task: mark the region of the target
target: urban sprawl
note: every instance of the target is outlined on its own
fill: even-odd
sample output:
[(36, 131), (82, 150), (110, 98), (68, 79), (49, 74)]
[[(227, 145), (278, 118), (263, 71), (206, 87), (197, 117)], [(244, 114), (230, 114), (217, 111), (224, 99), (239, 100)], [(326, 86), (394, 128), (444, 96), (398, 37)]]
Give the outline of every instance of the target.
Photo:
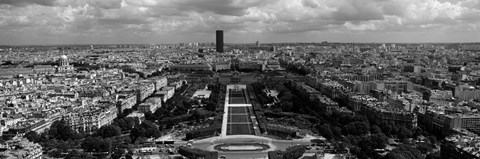
[(340, 158), (431, 159), (436, 158), (469, 159), (480, 158), (480, 55), (480, 44), (470, 43), (424, 43), (420, 44), (392, 43), (279, 43), (223, 44), (223, 31), (217, 31), (217, 43), (85, 45), (32, 46), (0, 46), (0, 133), (2, 137), (0, 146), (2, 158), (225, 158)]

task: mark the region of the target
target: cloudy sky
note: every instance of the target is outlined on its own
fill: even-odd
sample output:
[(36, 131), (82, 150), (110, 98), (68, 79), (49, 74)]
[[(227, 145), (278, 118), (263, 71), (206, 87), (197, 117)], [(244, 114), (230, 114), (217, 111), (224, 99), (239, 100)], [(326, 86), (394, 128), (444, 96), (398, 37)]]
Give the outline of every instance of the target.
[(257, 40), (261, 42), (317, 42), (324, 41), (347, 42), (480, 42), (480, 0), (0, 0), (0, 45), (11, 44), (92, 44), (145, 43), (211, 42), (215, 41), (215, 29), (224, 29), (225, 43), (252, 43)]

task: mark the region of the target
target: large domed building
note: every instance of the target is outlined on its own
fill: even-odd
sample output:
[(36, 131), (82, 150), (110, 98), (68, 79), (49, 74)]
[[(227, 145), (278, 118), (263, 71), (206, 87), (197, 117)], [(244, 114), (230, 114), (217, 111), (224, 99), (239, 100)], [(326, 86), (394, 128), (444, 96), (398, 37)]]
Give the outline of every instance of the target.
[(69, 65), (69, 60), (67, 56), (65, 55), (61, 55), (58, 61), (59, 61), (59, 66), (57, 67), (57, 71), (60, 72), (69, 72), (74, 70), (73, 66)]
[(68, 66), (69, 65), (68, 58), (66, 55), (61, 55), (63, 56), (60, 56), (59, 62), (59, 66)]

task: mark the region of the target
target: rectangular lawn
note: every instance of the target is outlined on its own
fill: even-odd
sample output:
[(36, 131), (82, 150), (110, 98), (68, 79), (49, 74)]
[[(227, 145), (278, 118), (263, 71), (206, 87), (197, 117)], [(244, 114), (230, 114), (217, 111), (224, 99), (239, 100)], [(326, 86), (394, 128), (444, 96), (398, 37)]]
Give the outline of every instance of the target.
[(229, 114), (246, 114), (247, 112), (246, 107), (229, 107)]
[(229, 116), (229, 120), (230, 124), (232, 122), (236, 123), (240, 122), (242, 123), (249, 122), (248, 116), (246, 115), (231, 115)]
[(252, 133), (250, 124), (230, 124), (227, 126), (229, 126), (227, 135), (253, 135), (253, 133)]
[(245, 102), (247, 102), (245, 98), (243, 97), (230, 97), (229, 100), (229, 104), (248, 104)]

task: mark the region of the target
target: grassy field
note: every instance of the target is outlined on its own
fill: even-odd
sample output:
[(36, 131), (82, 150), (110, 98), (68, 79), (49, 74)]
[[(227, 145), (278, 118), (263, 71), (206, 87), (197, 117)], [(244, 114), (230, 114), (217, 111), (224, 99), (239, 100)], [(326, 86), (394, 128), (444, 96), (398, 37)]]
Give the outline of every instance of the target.
[(245, 90), (238, 91), (230, 90), (229, 97), (229, 104), (247, 104), (247, 101), (244, 93), (243, 91)]
[(230, 106), (229, 111), (230, 109), (229, 114), (246, 114), (247, 112), (246, 108), (244, 107), (231, 107)]
[(230, 107), (229, 110), (229, 114), (228, 123), (229, 121), (227, 132), (228, 135), (249, 135), (253, 134), (251, 121), (250, 121), (248, 112), (246, 107)]
[(251, 126), (251, 124), (231, 124), (227, 125), (229, 126), (228, 130), (227, 135), (251, 135), (253, 134)]

